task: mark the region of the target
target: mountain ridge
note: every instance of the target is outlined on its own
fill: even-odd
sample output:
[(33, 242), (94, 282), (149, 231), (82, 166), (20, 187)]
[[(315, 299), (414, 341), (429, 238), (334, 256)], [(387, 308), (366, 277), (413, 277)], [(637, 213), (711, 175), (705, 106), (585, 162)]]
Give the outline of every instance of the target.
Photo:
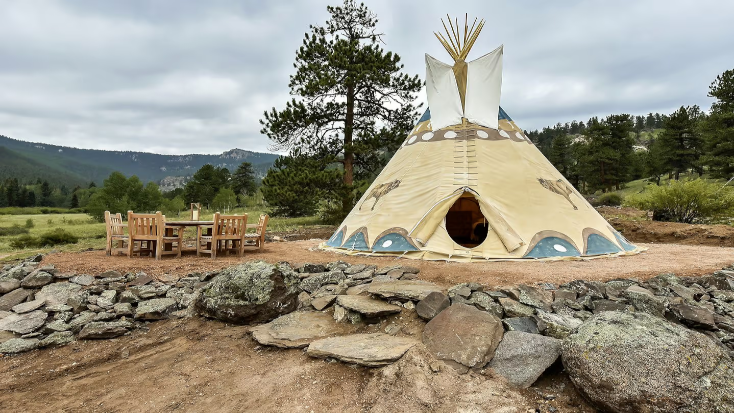
[[(144, 182), (174, 182), (161, 190), (171, 190), (183, 182), (202, 166), (206, 164), (227, 168), (233, 172), (243, 162), (251, 162), (258, 177), (264, 177), (271, 165), (281, 155), (250, 151), (237, 148), (226, 151), (221, 154), (198, 154), (168, 155), (137, 151), (121, 151), (77, 148), (37, 142), (27, 142), (0, 135), (0, 146), (31, 160), (78, 179), (78, 184), (87, 184), (92, 181), (99, 185), (111, 172), (118, 171), (128, 176), (135, 175)], [(21, 170), (27, 170), (20, 159), (16, 166)], [(29, 180), (38, 178), (26, 175), (16, 177)], [(5, 171), (5, 176), (10, 172)]]

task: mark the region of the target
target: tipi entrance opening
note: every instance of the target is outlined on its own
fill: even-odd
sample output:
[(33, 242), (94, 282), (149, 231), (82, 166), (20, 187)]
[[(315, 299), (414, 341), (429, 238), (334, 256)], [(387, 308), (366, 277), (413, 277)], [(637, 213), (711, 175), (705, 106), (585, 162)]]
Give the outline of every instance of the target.
[(486, 238), (489, 228), (488, 222), (481, 212), (478, 201), (471, 193), (465, 192), (452, 206), (447, 213), (445, 221), (446, 225), (446, 229), (453, 241), (462, 246), (468, 248), (473, 248), (481, 244)]

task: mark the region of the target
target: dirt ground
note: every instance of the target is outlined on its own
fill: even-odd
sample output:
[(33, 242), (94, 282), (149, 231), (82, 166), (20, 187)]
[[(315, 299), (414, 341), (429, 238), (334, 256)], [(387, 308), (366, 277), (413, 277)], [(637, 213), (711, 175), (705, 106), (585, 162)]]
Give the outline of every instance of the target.
[(702, 275), (734, 264), (734, 248), (670, 244), (638, 244), (649, 249), (638, 255), (613, 258), (604, 258), (582, 261), (538, 261), (462, 263), (435, 261), (426, 261), (380, 257), (350, 256), (317, 249), (320, 240), (267, 243), (263, 252), (249, 253), (242, 259), (235, 256), (221, 257), (214, 259), (186, 255), (180, 258), (165, 258), (159, 261), (146, 257), (129, 258), (125, 256), (108, 257), (101, 251), (49, 254), (43, 262), (53, 264), (62, 272), (99, 274), (107, 270), (116, 270), (123, 273), (141, 271), (165, 280), (174, 280), (194, 272), (214, 271), (247, 260), (258, 259), (273, 263), (285, 260), (295, 265), (306, 262), (319, 263), (341, 260), (354, 264), (361, 263), (388, 266), (398, 263), (420, 268), (420, 278), (446, 286), (462, 282), (479, 282), (489, 287), (509, 284), (549, 282), (559, 284), (576, 279), (598, 280), (603, 281), (618, 278), (638, 278), (642, 280), (667, 272), (691, 276)]
[[(435, 374), (429, 368), (425, 349), (420, 344), (411, 350), (397, 363), (380, 370), (309, 358), (300, 350), (286, 350), (262, 347), (252, 340), (245, 326), (229, 326), (219, 322), (195, 318), (151, 323), (149, 332), (137, 331), (128, 336), (110, 340), (79, 341), (58, 349), (34, 351), (0, 360), (0, 411), (129, 412), (211, 412), (215, 411), (302, 412), (486, 411), (523, 413), (540, 407), (544, 413), (551, 405), (560, 412), (590, 412), (594, 411), (578, 396), (569, 380), (556, 369), (542, 377), (532, 390), (514, 390), (487, 371), (461, 375), (445, 365)], [(415, 335), (416, 327), (406, 331)]]

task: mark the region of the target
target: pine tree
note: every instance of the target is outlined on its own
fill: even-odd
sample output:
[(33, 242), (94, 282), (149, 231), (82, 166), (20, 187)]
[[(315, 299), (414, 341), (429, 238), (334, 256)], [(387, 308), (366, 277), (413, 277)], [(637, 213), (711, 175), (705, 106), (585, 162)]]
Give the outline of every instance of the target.
[(75, 191), (72, 195), (71, 199), (70, 208), (74, 209), (75, 208), (79, 208), (79, 200), (76, 192)]
[(659, 143), (665, 165), (668, 170), (674, 172), (675, 179), (678, 180), (681, 173), (695, 166), (700, 156), (703, 143), (702, 139), (696, 130), (696, 126), (693, 119), (688, 113), (700, 113), (699, 107), (695, 106), (690, 108), (682, 107), (672, 114), (667, 120), (664, 125), (665, 130), (659, 136)]
[(713, 176), (727, 178), (734, 176), (734, 69), (726, 71), (717, 77), (711, 85), (708, 96), (716, 98), (711, 108), (710, 114), (701, 123), (701, 129), (705, 138), (706, 155), (704, 157), (704, 163), (710, 167)]
[(565, 134), (561, 134), (552, 141), (549, 157), (550, 162), (560, 171), (562, 175), (567, 176), (573, 162), (571, 147), (572, 143), (572, 140), (570, 136)]
[(274, 108), (264, 114), (262, 133), (271, 139), (276, 150), (287, 150), (296, 156), (303, 154), (326, 163), (340, 162), (343, 167), (342, 213), (347, 214), (353, 205), (353, 187), (356, 178), (367, 177), (382, 166), (379, 155), (380, 151), (396, 148), (409, 131), (416, 116), (416, 108), (411, 104), (422, 84), (417, 76), (411, 77), (402, 73), (403, 67), (397, 54), (386, 52), (379, 45), (382, 35), (376, 31), (377, 18), (364, 4), (357, 5), (353, 0), (345, 0), (342, 7), (326, 7), (331, 16), (324, 27), (312, 26), (296, 56), (295, 66), (296, 70), (289, 83), (291, 94), (300, 97), (287, 103), (284, 110), (278, 111)]
[(236, 195), (243, 197), (256, 194), (257, 189), (257, 184), (255, 178), (255, 174), (251, 163), (247, 162), (243, 162), (237, 169), (232, 176), (232, 188)]

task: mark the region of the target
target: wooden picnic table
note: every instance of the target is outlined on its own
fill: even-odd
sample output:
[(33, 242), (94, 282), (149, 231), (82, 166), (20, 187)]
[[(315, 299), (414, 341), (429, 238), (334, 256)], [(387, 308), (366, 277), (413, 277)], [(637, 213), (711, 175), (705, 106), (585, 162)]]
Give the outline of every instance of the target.
[[(213, 227), (215, 221), (205, 221), (187, 220), (185, 221), (169, 221), (165, 222), (165, 227), (166, 236), (172, 235), (174, 228), (196, 227)], [(182, 245), (180, 248), (182, 252), (189, 252), (196, 251), (196, 248), (187, 248)], [(257, 228), (258, 224), (247, 224), (246, 229)], [(209, 230), (209, 235), (211, 235), (211, 228)]]

